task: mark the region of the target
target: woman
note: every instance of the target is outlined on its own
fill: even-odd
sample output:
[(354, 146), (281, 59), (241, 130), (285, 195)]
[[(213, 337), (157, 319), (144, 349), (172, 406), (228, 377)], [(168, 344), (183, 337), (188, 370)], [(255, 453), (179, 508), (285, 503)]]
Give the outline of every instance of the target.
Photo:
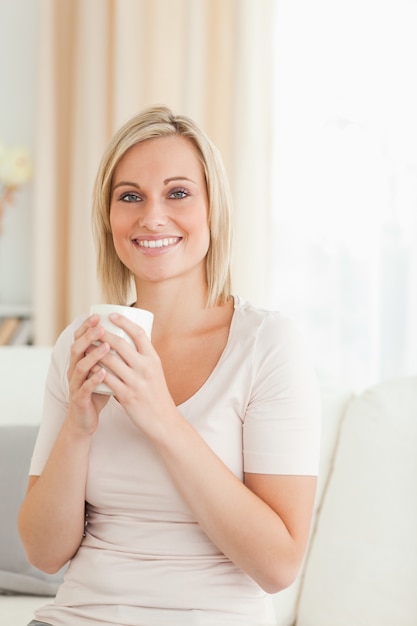
[[(155, 314), (151, 343), (142, 329), (120, 315), (111, 320), (132, 336), (136, 349), (99, 326), (97, 315), (74, 321), (57, 340), (47, 381), (43, 420), (32, 460), (28, 492), (19, 515), (19, 529), (31, 564), (50, 574), (71, 561), (54, 603), (37, 610), (36, 619), (53, 626), (122, 625), (263, 625), (275, 623), (268, 596), (291, 584), (297, 573), (306, 547), (316, 486), (319, 428), (318, 385), (303, 355), (291, 323), (279, 314), (258, 310), (230, 293), (230, 200), (225, 173), (215, 147), (189, 118), (174, 115), (166, 107), (154, 107), (133, 118), (115, 135), (103, 157), (94, 189), (93, 217), (98, 247), (98, 269), (108, 301), (126, 304), (134, 287), (135, 305)], [(111, 398), (93, 392), (97, 384), (104, 381), (115, 392)]]

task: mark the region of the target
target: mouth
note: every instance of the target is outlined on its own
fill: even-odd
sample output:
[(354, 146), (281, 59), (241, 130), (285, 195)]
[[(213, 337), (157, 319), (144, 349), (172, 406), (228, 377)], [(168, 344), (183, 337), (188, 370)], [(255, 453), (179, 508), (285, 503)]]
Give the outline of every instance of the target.
[(181, 237), (163, 237), (159, 238), (146, 239), (144, 238), (138, 239), (134, 239), (133, 242), (137, 247), (145, 249), (159, 249), (168, 248), (173, 246), (177, 244), (181, 239)]

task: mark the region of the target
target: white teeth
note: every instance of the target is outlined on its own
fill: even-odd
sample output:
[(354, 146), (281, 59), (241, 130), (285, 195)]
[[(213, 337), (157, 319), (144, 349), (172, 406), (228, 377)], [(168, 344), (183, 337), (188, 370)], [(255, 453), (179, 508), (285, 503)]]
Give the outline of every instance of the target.
[(151, 240), (141, 240), (137, 242), (140, 247), (151, 248), (159, 248), (166, 247), (173, 244), (177, 242), (178, 238), (163, 238), (165, 239)]

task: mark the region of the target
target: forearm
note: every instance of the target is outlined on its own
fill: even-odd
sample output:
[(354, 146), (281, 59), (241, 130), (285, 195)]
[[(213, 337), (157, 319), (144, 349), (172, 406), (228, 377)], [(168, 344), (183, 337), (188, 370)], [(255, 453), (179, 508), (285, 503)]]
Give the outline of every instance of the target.
[(238, 479), (222, 462), (187, 422), (177, 421), (171, 432), (165, 437), (159, 437), (156, 446), (176, 485), (192, 511), (201, 527), (222, 552), (255, 580), (268, 592), (275, 592), (291, 584), (299, 568), (307, 539), (307, 533), (293, 533), (286, 525), (283, 518), (261, 498)]
[(28, 491), (19, 513), (18, 523), (20, 535), (29, 560), (36, 567), (49, 573), (55, 572), (69, 560), (77, 550), (81, 542), (84, 530), (85, 500), (85, 489), (91, 437), (74, 432), (68, 424), (64, 423), (44, 470)]

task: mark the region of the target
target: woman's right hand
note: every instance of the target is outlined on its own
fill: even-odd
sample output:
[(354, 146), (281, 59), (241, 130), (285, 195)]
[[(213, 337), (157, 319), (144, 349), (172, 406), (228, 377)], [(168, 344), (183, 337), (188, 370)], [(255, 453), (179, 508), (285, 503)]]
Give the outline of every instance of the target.
[(94, 433), (98, 425), (99, 414), (109, 400), (109, 396), (94, 393), (95, 387), (104, 380), (106, 373), (104, 369), (100, 364), (100, 360), (106, 355), (110, 348), (109, 344), (105, 343), (94, 344), (99, 341), (105, 331), (99, 324), (99, 315), (91, 315), (83, 323), (74, 333), (74, 341), (71, 347), (70, 361), (67, 375), (68, 377), (70, 394), (68, 412), (68, 422), (78, 433), (90, 435)]

